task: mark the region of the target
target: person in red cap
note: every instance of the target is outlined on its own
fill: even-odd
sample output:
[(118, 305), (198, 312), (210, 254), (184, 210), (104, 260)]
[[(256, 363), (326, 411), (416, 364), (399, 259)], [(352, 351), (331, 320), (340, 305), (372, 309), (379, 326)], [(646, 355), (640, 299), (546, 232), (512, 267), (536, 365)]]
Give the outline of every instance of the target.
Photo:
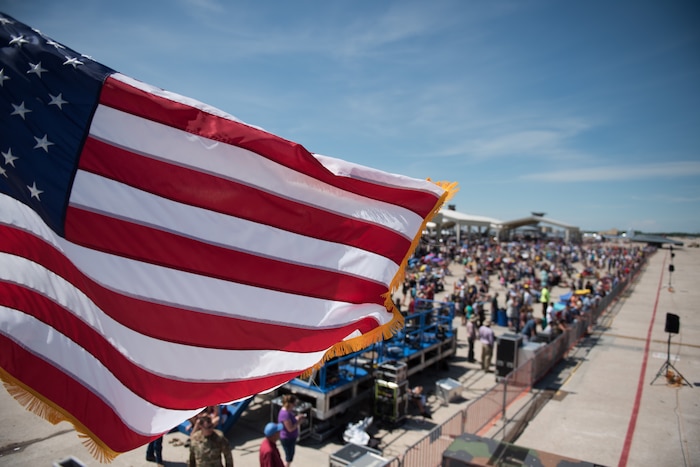
[(261, 467), (284, 467), (284, 464), (277, 446), (277, 441), (280, 437), (280, 433), (284, 428), (283, 423), (277, 423), (271, 422), (266, 425), (264, 430), (265, 438), (261, 444), (259, 452), (259, 461)]

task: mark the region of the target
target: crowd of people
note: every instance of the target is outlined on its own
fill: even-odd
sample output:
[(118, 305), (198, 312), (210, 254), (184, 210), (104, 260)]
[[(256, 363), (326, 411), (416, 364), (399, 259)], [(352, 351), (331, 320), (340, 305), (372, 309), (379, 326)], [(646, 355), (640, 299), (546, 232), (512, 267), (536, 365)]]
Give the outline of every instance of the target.
[[(207, 407), (189, 420), (185, 430), (190, 437), (184, 445), (189, 448), (189, 454), (188, 467), (233, 467), (233, 456), (229, 441), (219, 428), (230, 414), (222, 410), (220, 405)], [(305, 420), (306, 415), (297, 413), (296, 409), (297, 399), (292, 393), (282, 396), (282, 406), (278, 414), (277, 421), (268, 423), (263, 430), (265, 437), (260, 447), (259, 454), (260, 467), (291, 467), (299, 434), (299, 430)], [(148, 444), (146, 454), (146, 461), (155, 462), (159, 467), (163, 467), (162, 447), (163, 437), (161, 436)], [(282, 446), (284, 454), (284, 459), (277, 446), (277, 440)]]
[(603, 297), (612, 290), (636, 268), (648, 253), (648, 247), (627, 244), (597, 243), (572, 244), (558, 239), (499, 242), (491, 238), (478, 238), (458, 246), (455, 242), (424, 238), (416, 250), (406, 274), (397, 304), (407, 316), (415, 311), (417, 302), (437, 299), (452, 302), (467, 334), (468, 361), (476, 363), (475, 346), (477, 341), (482, 344), (481, 367), (488, 372), (493, 353), (493, 330), (488, 329), (495, 323), (507, 326), (510, 332), (519, 333), (527, 341), (543, 338), (550, 340), (566, 330), (573, 321), (595, 308)]
[[(468, 361), (479, 365), (483, 371), (491, 371), (496, 339), (492, 326), (496, 323), (507, 326), (510, 332), (521, 333), (525, 342), (545, 337), (553, 338), (566, 330), (568, 325), (595, 308), (601, 299), (638, 268), (650, 250), (642, 246), (598, 243), (571, 244), (558, 240), (523, 240), (502, 243), (489, 238), (480, 238), (461, 245), (423, 238), (409, 263), (404, 282), (395, 299), (396, 306), (407, 316), (413, 313), (421, 300), (438, 302), (438, 309), (450, 303), (466, 332)], [(264, 438), (259, 449), (259, 462), (262, 467), (290, 467), (295, 455), (295, 447), (304, 418), (295, 412), (296, 397), (286, 394), (276, 422), (269, 422), (263, 429)], [(233, 466), (233, 459), (229, 442), (221, 432), (215, 428), (226, 414), (222, 414), (215, 405), (204, 410), (190, 421), (190, 467)], [(162, 465), (162, 437), (150, 443), (147, 449), (147, 460)], [(430, 416), (421, 386), (411, 389), (411, 395), (423, 416)], [(477, 342), (480, 346), (480, 359), (476, 359)], [(282, 447), (282, 455), (277, 445), (278, 439)]]

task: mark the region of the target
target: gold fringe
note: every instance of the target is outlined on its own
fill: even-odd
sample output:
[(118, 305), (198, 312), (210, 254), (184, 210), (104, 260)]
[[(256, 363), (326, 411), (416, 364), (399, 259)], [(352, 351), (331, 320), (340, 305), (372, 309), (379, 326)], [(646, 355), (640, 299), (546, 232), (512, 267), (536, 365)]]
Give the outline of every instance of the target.
[(54, 403), (21, 382), (0, 367), (0, 379), (8, 393), (21, 405), (27, 410), (46, 420), (54, 425), (64, 421), (72, 424), (83, 444), (91, 455), (100, 463), (110, 463), (120, 454), (111, 449), (76, 419)]
[(328, 360), (364, 349), (373, 344), (389, 338), (402, 329), (404, 325), (403, 317), (392, 300), (392, 295), (400, 287), (403, 282), (408, 261), (415, 250), (428, 223), (439, 211), (446, 201), (450, 200), (459, 190), (457, 182), (433, 182), (429, 178), (428, 180), (442, 188), (444, 192), (431, 211), (424, 219), (422, 224), (405, 255), (396, 274), (390, 283), (387, 292), (382, 295), (385, 299), (384, 303), (387, 310), (392, 312), (393, 316), (390, 322), (361, 336), (345, 341), (336, 344), (327, 351), (320, 362), (304, 371), (301, 376), (305, 378), (309, 377), (313, 371), (321, 367)]

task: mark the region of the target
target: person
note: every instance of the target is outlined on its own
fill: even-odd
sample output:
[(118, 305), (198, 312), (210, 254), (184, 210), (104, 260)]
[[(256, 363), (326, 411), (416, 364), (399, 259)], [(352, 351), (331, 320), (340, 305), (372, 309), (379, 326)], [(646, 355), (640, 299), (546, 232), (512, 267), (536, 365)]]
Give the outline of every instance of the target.
[(474, 315), (474, 309), (472, 305), (470, 304), (468, 304), (466, 308), (466, 320), (470, 320)]
[(498, 296), (499, 296), (497, 292), (496, 291), (491, 299), (491, 318), (492, 322), (498, 322), (498, 312), (499, 308), (498, 301)]
[(221, 422), (220, 405), (215, 405), (213, 406), (207, 406), (205, 410), (204, 409), (204, 414), (208, 415), (211, 419), (213, 426), (216, 428), (220, 427)]
[(508, 322), (509, 329), (512, 331), (516, 330), (516, 324), (518, 317), (518, 310), (516, 301), (516, 297), (514, 293), (510, 293), (506, 302), (506, 306)]
[(554, 306), (553, 302), (550, 301), (548, 305), (546, 310), (546, 314), (543, 318), (543, 325), (542, 323), (543, 328), (546, 328), (548, 324), (552, 321), (554, 314)]
[(482, 370), (488, 372), (490, 368), (493, 353), (494, 339), (494, 333), (490, 326), (491, 326), (491, 322), (488, 318), (479, 329), (479, 338), (482, 345), (481, 362)]
[(162, 452), (162, 446), (163, 438), (162, 436), (148, 443), (146, 454), (146, 460), (150, 462), (155, 462), (159, 467), (163, 467)]
[(283, 395), (282, 404), (282, 408), (278, 415), (278, 422), (283, 424), (284, 428), (280, 433), (280, 439), (285, 455), (285, 466), (290, 467), (295, 454), (295, 449), (299, 434), (299, 429), (305, 417), (305, 413), (297, 417), (294, 410), (297, 400), (295, 396), (291, 394)]
[(468, 354), (467, 361), (472, 363), (475, 362), (474, 353), (474, 349), (475, 341), (477, 337), (477, 316), (473, 315), (466, 325), (467, 338), (468, 348)]
[(542, 318), (536, 318), (530, 317), (525, 324), (521, 332), (524, 342), (528, 342), (537, 336), (537, 325), (541, 326), (542, 322)]
[(526, 284), (523, 287), (522, 298), (522, 302), (523, 306), (525, 306), (532, 307), (533, 303), (533, 296), (530, 290), (529, 291), (529, 286), (530, 285)]
[[(223, 467), (233, 467), (233, 459), (229, 443), (225, 436), (220, 431), (216, 430), (209, 415), (204, 415), (199, 418), (199, 429), (190, 437), (190, 454), (188, 467)], [(226, 463), (222, 465), (222, 457)]]
[(551, 299), (550, 292), (547, 286), (543, 284), (543, 286), (540, 293), (540, 298), (539, 300), (542, 306), (542, 313), (544, 317), (546, 314), (547, 308), (549, 303)]
[(554, 339), (560, 335), (567, 331), (567, 327), (565, 323), (559, 316), (555, 315), (552, 319), (550, 323), (551, 335), (552, 339)]
[(427, 403), (425, 395), (423, 393), (423, 386), (417, 386), (408, 390), (412, 400), (415, 402), (422, 416), (429, 419), (432, 419), (432, 415), (428, 412), (427, 407)]
[[(205, 416), (209, 416), (213, 426), (216, 430), (221, 422), (219, 406), (208, 406), (194, 417), (189, 420), (190, 424), (186, 427), (186, 431), (189, 433), (190, 437), (195, 433), (201, 429), (201, 419)], [(189, 440), (187, 444), (186, 442), (186, 447), (189, 447)]]
[(276, 443), (280, 438), (280, 433), (285, 427), (280, 423), (268, 422), (265, 427), (264, 432), (265, 438), (262, 442), (259, 451), (259, 457), (260, 467), (283, 467), (284, 465)]

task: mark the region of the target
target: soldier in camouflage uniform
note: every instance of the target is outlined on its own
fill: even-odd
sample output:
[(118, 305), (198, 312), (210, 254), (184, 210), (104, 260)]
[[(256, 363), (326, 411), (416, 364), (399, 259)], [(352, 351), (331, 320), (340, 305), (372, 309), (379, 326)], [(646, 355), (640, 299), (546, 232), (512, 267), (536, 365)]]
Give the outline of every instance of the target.
[(222, 460), (222, 455), (225, 461), (225, 467), (233, 467), (233, 459), (229, 443), (225, 436), (219, 431), (214, 429), (213, 424), (210, 417), (205, 415), (200, 418), (200, 427), (202, 428), (192, 435), (190, 441), (190, 450), (189, 467), (223, 467)]

